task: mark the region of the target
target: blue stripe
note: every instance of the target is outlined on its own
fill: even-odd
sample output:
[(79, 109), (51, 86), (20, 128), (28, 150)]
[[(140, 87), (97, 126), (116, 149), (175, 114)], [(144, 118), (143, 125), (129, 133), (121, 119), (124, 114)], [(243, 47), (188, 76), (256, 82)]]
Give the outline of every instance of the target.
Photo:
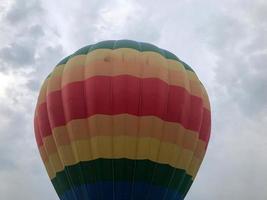
[(72, 188), (72, 190), (67, 191), (60, 196), (60, 200), (144, 200), (142, 199), (151, 200), (183, 200), (183, 197), (176, 192), (178, 191), (171, 190), (167, 188), (162, 187), (153, 185), (150, 185), (146, 183), (136, 182), (133, 184), (129, 182), (115, 182), (108, 181), (104, 182), (101, 182), (93, 184), (86, 184)]

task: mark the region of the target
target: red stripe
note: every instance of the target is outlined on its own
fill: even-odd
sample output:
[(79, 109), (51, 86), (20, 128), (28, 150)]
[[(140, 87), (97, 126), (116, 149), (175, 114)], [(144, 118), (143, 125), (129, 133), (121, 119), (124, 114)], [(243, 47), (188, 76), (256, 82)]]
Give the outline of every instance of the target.
[(43, 144), (42, 138), (40, 133), (39, 128), (38, 117), (35, 117), (34, 120), (34, 129), (36, 141), (38, 146), (42, 146)]
[(210, 127), (210, 111), (203, 107), (203, 102), (201, 98), (190, 94), (183, 88), (178, 86), (169, 85), (163, 81), (155, 78), (147, 78), (143, 79), (127, 75), (115, 76), (117, 77), (99, 76), (92, 77), (84, 81), (76, 82), (71, 83), (65, 86), (62, 90), (49, 93), (46, 98), (47, 102), (40, 105), (38, 109), (38, 114), (41, 136), (44, 137), (51, 135), (51, 128), (66, 125), (67, 122), (74, 119), (86, 118), (96, 114), (114, 115), (119, 114), (126, 113), (138, 116), (156, 116), (166, 121), (173, 122), (177, 122), (181, 124), (186, 128), (195, 131), (200, 132), (201, 139), (207, 141), (209, 137)]
[(203, 115), (202, 124), (201, 126), (199, 138), (207, 142), (208, 143), (210, 137), (211, 125), (211, 115), (210, 111), (209, 111), (206, 109), (202, 110), (204, 111)]

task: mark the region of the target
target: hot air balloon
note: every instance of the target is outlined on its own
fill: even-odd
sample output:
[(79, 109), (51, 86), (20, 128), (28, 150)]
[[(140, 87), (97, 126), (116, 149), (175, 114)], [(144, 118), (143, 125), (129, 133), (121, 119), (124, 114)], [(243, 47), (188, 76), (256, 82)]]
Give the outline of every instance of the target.
[(35, 135), (39, 151), (47, 172), (58, 195), (61, 200), (102, 200), (106, 199), (121, 200), (182, 200), (191, 186), (205, 154), (210, 135), (211, 118), (209, 100), (204, 87), (191, 67), (179, 59), (172, 53), (148, 43), (139, 42), (128, 40), (104, 41), (84, 47), (60, 61), (44, 82), (41, 88), (36, 107), (34, 121)]

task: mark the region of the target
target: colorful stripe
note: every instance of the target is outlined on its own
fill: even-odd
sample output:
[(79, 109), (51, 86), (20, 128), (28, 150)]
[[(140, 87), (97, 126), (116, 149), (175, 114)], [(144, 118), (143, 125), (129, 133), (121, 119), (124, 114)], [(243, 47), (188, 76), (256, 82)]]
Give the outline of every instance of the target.
[(35, 112), (34, 125), (36, 139), (41, 156), (51, 180), (61, 199), (108, 199), (142, 199), (183, 199), (194, 179), (205, 154), (210, 135), (211, 118), (209, 100), (205, 89), (192, 69), (173, 54), (167, 51), (149, 44), (125, 40), (119, 41), (106, 41), (84, 47), (60, 62), (44, 82), (39, 95)]

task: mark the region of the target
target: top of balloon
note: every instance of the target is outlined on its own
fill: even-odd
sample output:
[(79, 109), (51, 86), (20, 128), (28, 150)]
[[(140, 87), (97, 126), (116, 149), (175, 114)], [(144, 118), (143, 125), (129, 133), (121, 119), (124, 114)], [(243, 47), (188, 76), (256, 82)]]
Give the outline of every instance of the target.
[(143, 42), (139, 42), (131, 40), (105, 40), (107, 41), (102, 41), (94, 44), (88, 45), (82, 48), (81, 48), (72, 54), (66, 57), (60, 61), (57, 65), (66, 64), (70, 58), (71, 58), (78, 55), (85, 55), (95, 50), (100, 49), (114, 49), (127, 48), (134, 49), (141, 52), (146, 52), (146, 51), (150, 52), (154, 52), (159, 54), (168, 59), (176, 60), (180, 62), (184, 65), (185, 69), (194, 72), (194, 70), (188, 65), (182, 61), (174, 54), (167, 50), (158, 47), (152, 44)]

